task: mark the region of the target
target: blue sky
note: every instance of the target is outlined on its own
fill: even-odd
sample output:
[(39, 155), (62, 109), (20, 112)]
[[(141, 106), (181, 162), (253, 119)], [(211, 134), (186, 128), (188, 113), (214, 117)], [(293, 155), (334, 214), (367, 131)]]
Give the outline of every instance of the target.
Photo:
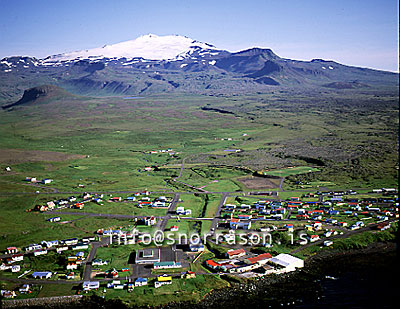
[(204, 0), (200, 1), (156, 0), (117, 0), (113, 1), (97, 0), (0, 0), (0, 58), (13, 55), (27, 55), (41, 58), (53, 54), (97, 47), (133, 39), (141, 35), (152, 33), (159, 35), (176, 34), (185, 35), (197, 40), (213, 44), (219, 48), (234, 51), (256, 46), (270, 48), (281, 57), (303, 60), (318, 58), (333, 60), (345, 64), (394, 71), (398, 71), (398, 0), (392, 0), (262, 0)]

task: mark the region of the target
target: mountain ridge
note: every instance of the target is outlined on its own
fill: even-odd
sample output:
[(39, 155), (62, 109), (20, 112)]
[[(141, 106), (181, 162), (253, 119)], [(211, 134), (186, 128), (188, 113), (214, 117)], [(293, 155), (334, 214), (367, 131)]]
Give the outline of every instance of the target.
[[(0, 60), (0, 105), (17, 100), (26, 89), (45, 84), (54, 84), (76, 94), (105, 96), (112, 95), (129, 95), (178, 92), (213, 95), (218, 94), (236, 94), (266, 92), (276, 89), (289, 89), (325, 91), (349, 91), (353, 90), (364, 91), (381, 90), (398, 91), (398, 74), (390, 72), (344, 65), (331, 60), (315, 59), (304, 61), (283, 58), (275, 54), (271, 49), (256, 47), (232, 53), (225, 50), (218, 49), (210, 44), (199, 42), (190, 38), (175, 35), (163, 37), (148, 35), (127, 42), (140, 47), (145, 51), (160, 52), (169, 59), (144, 59), (145, 54), (120, 54), (116, 57), (107, 57), (87, 53), (79, 58), (61, 56), (66, 54), (40, 59), (32, 57), (7, 57)], [(177, 40), (183, 44), (168, 51), (157, 51), (155, 46), (163, 46), (167, 49)], [(146, 47), (143, 42), (153, 42)]]

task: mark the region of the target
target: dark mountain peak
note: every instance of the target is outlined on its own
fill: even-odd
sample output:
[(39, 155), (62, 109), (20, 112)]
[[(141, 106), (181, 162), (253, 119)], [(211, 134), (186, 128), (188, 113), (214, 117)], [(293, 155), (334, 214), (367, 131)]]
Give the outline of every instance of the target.
[(35, 57), (23, 56), (9, 56), (11, 57), (6, 57), (0, 60), (0, 61), (17, 62), (22, 60), (37, 61), (38, 61)]
[(311, 62), (313, 63), (317, 62), (324, 63), (336, 63), (332, 60), (316, 59), (312, 59)]
[(261, 55), (267, 58), (276, 59), (274, 58), (279, 58), (271, 49), (257, 48), (251, 48), (249, 49), (237, 52), (232, 54), (234, 56), (247, 56), (251, 57), (252, 56), (256, 56)]
[(55, 98), (69, 96), (74, 96), (63, 89), (54, 85), (42, 85), (35, 87), (31, 88), (24, 91), (22, 98), (18, 101), (4, 106), (1, 108), (5, 109), (19, 105), (31, 104), (43, 98)]

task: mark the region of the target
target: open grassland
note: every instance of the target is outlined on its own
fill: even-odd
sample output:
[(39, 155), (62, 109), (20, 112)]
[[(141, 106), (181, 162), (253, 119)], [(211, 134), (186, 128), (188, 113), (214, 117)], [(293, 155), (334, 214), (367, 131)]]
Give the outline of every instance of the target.
[[(397, 181), (397, 128), (398, 120), (397, 107), (392, 96), (376, 97), (370, 94), (359, 94), (342, 92), (335, 95), (306, 96), (298, 93), (291, 94), (290, 98), (284, 93), (230, 97), (214, 97), (187, 95), (156, 95), (135, 100), (124, 100), (120, 98), (103, 98), (57, 101), (44, 105), (20, 107), (10, 111), (1, 111), (0, 138), (0, 162), (5, 166), (11, 166), (13, 173), (1, 172), (0, 177), (1, 184), (8, 182), (8, 190), (18, 192), (24, 189), (12, 186), (21, 182), (26, 176), (55, 179), (49, 187), (55, 187), (60, 190), (105, 191), (147, 188), (154, 191), (183, 190), (182, 185), (170, 181), (179, 175), (182, 158), (186, 160), (180, 181), (208, 191), (233, 191), (243, 188), (235, 179), (257, 170), (282, 171), (278, 176), (288, 176), (287, 186), (294, 186), (298, 180), (313, 185), (321, 181), (328, 181), (337, 186), (394, 186)], [(232, 112), (228, 114), (201, 110), (207, 104)], [(172, 148), (171, 153), (164, 152), (148, 153)], [(153, 171), (143, 171), (148, 166), (156, 167)], [(285, 169), (291, 166), (295, 169)]]

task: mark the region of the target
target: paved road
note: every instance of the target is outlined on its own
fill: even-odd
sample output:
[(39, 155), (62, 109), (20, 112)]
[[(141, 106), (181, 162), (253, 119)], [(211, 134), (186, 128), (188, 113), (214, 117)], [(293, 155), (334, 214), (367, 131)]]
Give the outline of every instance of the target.
[(286, 191), (283, 189), (283, 185), (285, 178), (286, 177), (282, 177), (280, 182), (279, 189), (280, 187), (280, 191)]
[(183, 182), (178, 180), (182, 176), (185, 162), (185, 157), (182, 161), (180, 169), (180, 173), (179, 173), (178, 177), (171, 179), (175, 182), (177, 182), (192, 189), (202, 192), (206, 193), (209, 192), (201, 188), (198, 188), (189, 184)]
[(285, 220), (289, 220), (290, 217), (292, 212), (292, 209), (290, 209), (287, 211), (287, 215), (285, 216)]
[(226, 200), (229, 195), (230, 194), (226, 192), (224, 193), (223, 193), (217, 209), (215, 214), (214, 218), (210, 227), (210, 231), (209, 232), (210, 234), (214, 234), (217, 227), (218, 221), (219, 221), (222, 208), (224, 205)]
[(170, 206), (168, 210), (166, 215), (162, 220), (159, 226), (157, 224), (158, 230), (164, 232), (165, 229), (169, 220), (174, 212), (175, 212), (175, 209), (179, 200), (180, 195), (179, 193), (175, 193), (175, 194), (172, 201), (171, 200)]
[(110, 243), (110, 239), (107, 237), (103, 237), (100, 241), (91, 243), (92, 247), (86, 260), (83, 278), (83, 281), (89, 281), (91, 280), (92, 266), (92, 262), (96, 256), (97, 250), (100, 247), (108, 245)]
[(185, 158), (182, 160), (180, 172), (178, 177), (176, 178), (175, 179), (175, 180), (181, 177), (183, 172), (185, 160)]

